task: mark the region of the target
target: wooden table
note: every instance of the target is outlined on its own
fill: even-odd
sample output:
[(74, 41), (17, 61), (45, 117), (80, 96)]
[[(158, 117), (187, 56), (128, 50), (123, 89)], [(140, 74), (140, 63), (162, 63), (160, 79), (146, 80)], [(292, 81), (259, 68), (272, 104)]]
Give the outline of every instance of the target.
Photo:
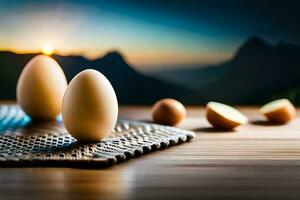
[[(206, 121), (204, 117), (204, 109), (199, 107), (191, 107), (188, 111), (188, 119), (178, 126), (180, 127), (196, 131), (197, 135), (196, 139), (191, 142), (136, 158), (107, 169), (93, 170), (50, 168), (0, 168), (0, 199), (124, 199), (214, 199), (300, 199), (300, 119), (297, 119), (288, 125), (282, 126), (269, 125), (262, 122), (263, 118), (258, 114), (256, 108), (241, 108), (251, 119), (254, 123), (245, 126), (234, 132), (221, 132), (213, 130)], [(149, 119), (151, 110), (147, 107), (121, 107), (119, 115), (132, 119)]]

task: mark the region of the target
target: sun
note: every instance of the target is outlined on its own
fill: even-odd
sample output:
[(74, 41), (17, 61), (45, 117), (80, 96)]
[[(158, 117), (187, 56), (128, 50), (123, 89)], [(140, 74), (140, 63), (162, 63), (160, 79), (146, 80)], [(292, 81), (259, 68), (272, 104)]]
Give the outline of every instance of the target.
[(43, 45), (41, 49), (42, 53), (46, 55), (50, 55), (53, 54), (54, 50), (54, 48), (51, 44), (47, 43)]

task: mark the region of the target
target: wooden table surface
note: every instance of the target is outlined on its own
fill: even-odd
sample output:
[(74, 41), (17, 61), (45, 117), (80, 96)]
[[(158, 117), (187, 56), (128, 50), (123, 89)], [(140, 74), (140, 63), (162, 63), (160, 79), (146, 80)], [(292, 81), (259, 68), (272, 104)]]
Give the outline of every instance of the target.
[[(130, 160), (107, 169), (92, 170), (61, 168), (0, 168), (0, 199), (124, 199), (134, 199), (138, 200), (149, 199), (281, 199), (300, 199), (300, 118), (287, 125), (281, 126), (270, 125), (263, 122), (263, 118), (257, 112), (257, 108), (242, 108), (240, 109), (250, 117), (252, 124), (247, 125), (234, 132), (222, 132), (213, 130), (206, 121), (204, 115), (204, 109), (200, 107), (190, 107), (188, 111), (188, 117), (179, 127), (196, 131), (196, 138), (192, 142), (172, 147), (168, 149), (151, 153), (141, 157)], [(119, 115), (132, 119), (144, 120), (150, 118), (150, 109), (146, 107), (121, 107)], [(298, 118), (300, 113), (298, 109)]]

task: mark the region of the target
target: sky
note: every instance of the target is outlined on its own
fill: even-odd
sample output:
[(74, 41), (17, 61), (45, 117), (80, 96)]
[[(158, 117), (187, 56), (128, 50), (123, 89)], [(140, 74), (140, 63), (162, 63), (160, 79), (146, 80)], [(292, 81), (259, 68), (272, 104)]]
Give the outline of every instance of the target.
[(230, 59), (236, 50), (249, 36), (258, 34), (273, 41), (285, 40), (294, 43), (300, 43), (300, 22), (299, 1), (265, 1), (229, 0), (225, 1), (211, 0), (196, 1), (188, 0), (183, 1), (171, 0), (141, 0), (89, 1), (85, 0), (55, 1), (0, 0), (0, 50), (8, 50), (19, 53), (39, 52), (46, 46), (53, 47), (55, 53), (64, 55), (77, 54), (92, 59), (99, 57), (112, 50), (117, 50), (122, 53), (130, 64), (137, 68), (150, 70), (161, 67), (190, 66), (199, 66), (218, 63)]

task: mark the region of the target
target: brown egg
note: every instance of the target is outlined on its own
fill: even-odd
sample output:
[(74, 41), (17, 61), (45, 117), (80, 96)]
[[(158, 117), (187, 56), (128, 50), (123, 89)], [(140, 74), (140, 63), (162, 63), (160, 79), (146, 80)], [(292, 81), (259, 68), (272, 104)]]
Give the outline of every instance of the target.
[(261, 113), (271, 122), (283, 124), (289, 122), (295, 118), (296, 114), (296, 110), (293, 104), (287, 99), (279, 99), (266, 104), (260, 110)]
[(177, 124), (183, 120), (185, 118), (186, 114), (186, 110), (184, 106), (178, 101), (177, 100), (168, 98), (169, 99), (163, 99), (155, 103), (152, 110), (152, 117), (154, 122), (156, 123), (173, 126)]
[(90, 70), (85, 70), (76, 75), (71, 81), (65, 93), (63, 100), (62, 113), (63, 123), (68, 132), (79, 141), (100, 141), (111, 133), (116, 123), (118, 115), (118, 101), (114, 90), (108, 79), (101, 73), (95, 70), (89, 69)]
[(52, 58), (48, 56), (42, 55), (38, 55), (30, 60), (26, 65), (20, 75), (17, 85), (17, 102), (25, 112), (27, 114), (33, 119), (38, 120), (51, 120), (55, 119), (57, 115), (61, 112), (61, 108), (63, 96), (65, 91), (67, 87), (67, 81), (63, 71), (57, 62)]
[(208, 121), (214, 128), (219, 129), (227, 130), (231, 130), (239, 126), (248, 122), (248, 118), (243, 114), (234, 108), (230, 106), (221, 103), (215, 102), (209, 102), (206, 107), (207, 107), (207, 111), (206, 116)]

